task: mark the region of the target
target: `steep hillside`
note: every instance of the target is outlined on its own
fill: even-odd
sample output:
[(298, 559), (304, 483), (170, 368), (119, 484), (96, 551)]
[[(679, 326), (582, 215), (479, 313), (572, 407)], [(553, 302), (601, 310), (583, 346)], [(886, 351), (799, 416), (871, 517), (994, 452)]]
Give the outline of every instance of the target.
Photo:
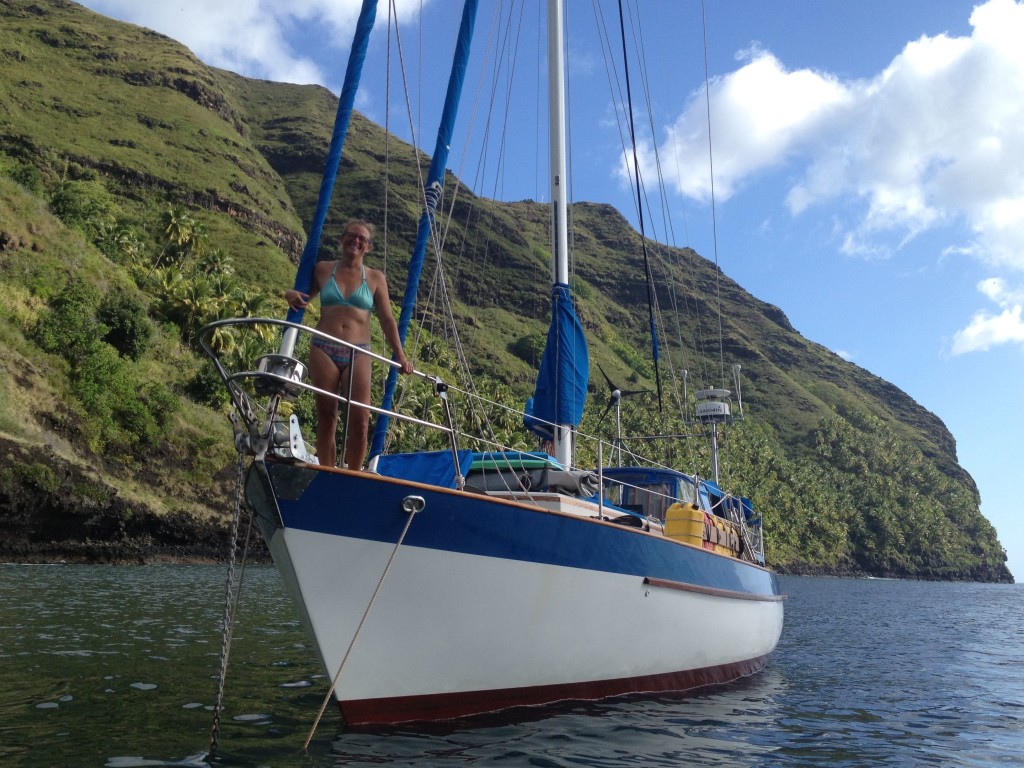
[[(0, 7), (0, 345), (0, 520), (11, 534), (0, 555), (46, 557), (79, 554), (134, 559), (204, 551), (232, 503), (234, 455), (211, 373), (193, 347), (196, 330), (210, 320), (237, 313), (278, 315), (313, 212), (337, 103), (324, 88), (255, 81), (206, 66), (168, 37), (106, 19), (64, 0), (9, 0)], [(980, 514), (975, 484), (958, 464), (954, 440), (942, 422), (898, 389), (799, 335), (779, 308), (760, 302), (695, 252), (648, 243), (663, 330), (662, 385), (667, 406), (681, 395), (672, 374), (685, 367), (702, 386), (722, 384), (722, 365), (742, 364), (746, 421), (729, 431), (724, 467), (764, 510), (772, 564), (790, 570), (996, 580), (1010, 578), (994, 530)], [(548, 208), (533, 202), (498, 203), (459, 189), (448, 228), (445, 272), (473, 371), (521, 403), (533, 386), (536, 343), (548, 324)], [(622, 216), (608, 205), (573, 205), (576, 292), (596, 363), (617, 381), (656, 388), (648, 349), (647, 284), (637, 264), (644, 244)], [(328, 229), (355, 215), (386, 226), (371, 256), (388, 271), (397, 300), (420, 211), (413, 150), (356, 114), (349, 132)], [(684, 427), (679, 417), (625, 408), (625, 430), (634, 434)], [(580, 429), (610, 437), (601, 419), (606, 385), (594, 365), (593, 402)], [(445, 195), (450, 202), (459, 183), (449, 176)]]

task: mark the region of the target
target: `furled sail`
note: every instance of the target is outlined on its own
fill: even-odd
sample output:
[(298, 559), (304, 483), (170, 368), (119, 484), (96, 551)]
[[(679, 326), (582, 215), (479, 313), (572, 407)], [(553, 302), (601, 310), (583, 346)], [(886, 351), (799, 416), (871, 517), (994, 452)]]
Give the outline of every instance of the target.
[[(319, 192), (318, 200), (311, 229), (298, 266), (294, 288), (305, 294), (309, 294), (314, 269), (318, 258), (319, 246), (335, 182), (344, 143), (353, 108), (371, 33), (375, 22), (377, 0), (364, 0), (357, 23), (336, 115), (335, 123)], [(286, 319), (290, 322), (301, 323), (304, 315), (304, 309), (290, 309)], [(282, 350), (282, 354), (290, 354), (291, 350)]]
[(552, 425), (577, 426), (582, 416), (586, 400), (589, 375), (589, 355), (583, 330), (574, 308), (569, 286), (563, 283), (555, 283), (552, 289), (552, 317), (545, 348), (538, 374), (534, 396), (527, 402), (525, 424), (529, 429), (543, 439), (550, 440), (554, 437)]
[[(404, 344), (415, 306), (426, 250), (434, 220), (434, 213), (441, 194), (453, 130), (468, 62), (477, 9), (478, 0), (466, 0), (464, 7), (443, 111), (437, 135), (435, 147), (426, 181), (424, 210), (421, 215), (416, 242), (409, 265), (403, 302), (398, 323), (400, 337)], [(389, 421), (387, 414), (381, 414), (376, 422), (369, 452), (371, 462), (382, 453)], [(397, 381), (397, 370), (391, 367), (386, 383), (382, 406), (383, 410), (391, 410)]]

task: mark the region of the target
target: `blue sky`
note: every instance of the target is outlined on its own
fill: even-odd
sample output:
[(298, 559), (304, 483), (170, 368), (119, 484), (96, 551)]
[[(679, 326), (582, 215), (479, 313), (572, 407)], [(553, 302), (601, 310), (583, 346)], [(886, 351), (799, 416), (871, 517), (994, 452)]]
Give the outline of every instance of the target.
[[(960, 462), (979, 483), (983, 512), (996, 526), (1016, 577), (1024, 579), (1024, 530), (1016, 481), (1024, 468), (1024, 410), (1017, 401), (1024, 369), (1024, 7), (1013, 0), (816, 1), (708, 0), (706, 39), (698, 0), (641, 0), (638, 17), (647, 60), (631, 60), (642, 179), (655, 179), (655, 146), (666, 182), (671, 220), (645, 214), (648, 235), (707, 255), (752, 294), (781, 308), (800, 333), (898, 386), (944, 421), (956, 439)], [(286, 82), (320, 83), (338, 92), (359, 3), (355, 0), (221, 0), (85, 0), (92, 10), (159, 31), (184, 43), (204, 62), (253, 77)], [(482, 0), (473, 55), (482, 56), (505, 14), (523, 19), (502, 166), (496, 163), (497, 138), (482, 152), (479, 137), (453, 144), (449, 167), (480, 194), (507, 199), (546, 199), (547, 168), (534, 157), (547, 141), (535, 138), (546, 107), (537, 94), (540, 11), (535, 4)], [(591, 0), (569, 0), (573, 199), (609, 202), (637, 222), (623, 158), (621, 96), (612, 96)], [(431, 151), (461, 5), (453, 0), (406, 0), (397, 4), (412, 115), (407, 114), (401, 85), (393, 80), (390, 110), (382, 78), (388, 3), (383, 0), (357, 108), (408, 140), (412, 123)], [(461, 135), (481, 136), (487, 93), (479, 64), (467, 79), (460, 115)], [(704, 60), (709, 78), (715, 201), (711, 218)], [(600, 6), (618, 59), (617, 4), (603, 0)], [(650, 98), (638, 95), (646, 80)]]

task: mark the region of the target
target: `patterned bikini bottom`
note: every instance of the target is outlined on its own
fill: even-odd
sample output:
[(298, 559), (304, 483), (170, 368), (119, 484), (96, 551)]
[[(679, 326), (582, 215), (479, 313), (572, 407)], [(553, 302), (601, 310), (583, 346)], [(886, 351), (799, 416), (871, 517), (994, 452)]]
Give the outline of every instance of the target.
[[(316, 337), (311, 341), (312, 345), (325, 353), (339, 369), (347, 367), (351, 362), (353, 351), (351, 347)], [(370, 343), (352, 345), (359, 349), (370, 350)]]

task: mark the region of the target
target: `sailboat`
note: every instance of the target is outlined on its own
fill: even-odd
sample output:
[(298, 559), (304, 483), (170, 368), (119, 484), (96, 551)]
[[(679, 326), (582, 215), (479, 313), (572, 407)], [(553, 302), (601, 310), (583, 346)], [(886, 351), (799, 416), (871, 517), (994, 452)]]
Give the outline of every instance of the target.
[[(749, 500), (725, 493), (716, 482), (657, 464), (605, 466), (604, 443), (597, 449), (597, 466), (575, 466), (573, 442), (584, 404), (589, 373), (586, 341), (569, 292), (561, 0), (549, 0), (553, 253), (552, 324), (533, 402), (525, 419), (551, 449), (527, 452), (473, 443), (452, 415), (450, 386), (439, 377), (416, 372), (443, 403), (440, 424), (399, 412), (388, 402), (372, 409), (380, 422), (398, 419), (445, 435), (447, 450), (374, 456), (370, 471), (320, 466), (309, 451), (297, 418), (284, 416), (280, 405), (312, 388), (294, 351), (299, 334), (323, 335), (297, 321), (250, 318), (220, 321), (206, 329), (274, 323), (283, 329), (280, 350), (262, 357), (254, 370), (228, 371), (206, 344), (234, 402), (235, 444), (252, 459), (244, 481), (245, 497), (322, 664), (343, 717), (349, 724), (378, 724), (453, 718), (526, 705), (688, 689), (731, 681), (760, 671), (778, 642), (783, 626), (783, 600), (776, 575), (766, 567), (758, 517)], [(730, 418), (729, 390), (711, 389), (698, 393), (697, 418), (716, 426)], [(440, 133), (427, 188), (443, 179), (442, 155), (450, 137)], [(338, 113), (350, 108), (353, 90), (347, 77)], [(471, 25), (477, 2), (468, 0), (462, 22)], [(311, 268), (306, 254), (299, 268), (298, 287)], [(373, 26), (367, 1), (358, 28)], [(319, 241), (320, 214), (309, 239)], [(424, 225), (429, 232), (433, 212), (424, 210)], [(394, 366), (393, 361), (374, 355), (377, 365)], [(458, 93), (454, 73), (447, 96)]]

